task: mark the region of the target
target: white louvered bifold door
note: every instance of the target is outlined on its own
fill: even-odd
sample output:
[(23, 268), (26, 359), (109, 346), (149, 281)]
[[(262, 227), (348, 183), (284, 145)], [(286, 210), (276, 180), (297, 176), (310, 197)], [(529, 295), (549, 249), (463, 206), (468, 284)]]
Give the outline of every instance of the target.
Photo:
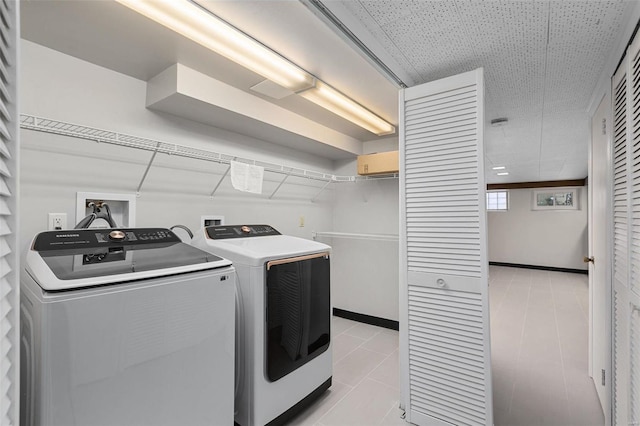
[(629, 52), (630, 67), (629, 74), (628, 89), (629, 102), (628, 111), (630, 119), (629, 133), (631, 137), (629, 141), (630, 193), (630, 254), (629, 285), (623, 290), (628, 292), (624, 297), (626, 301), (629, 337), (629, 391), (629, 424), (640, 425), (640, 38), (636, 37), (636, 41), (631, 46)]
[(19, 424), (19, 309), (19, 256), (17, 232), (18, 228), (18, 173), (19, 137), (17, 97), (18, 35), (18, 17), (19, 1), (0, 0), (0, 425), (15, 425)]
[(618, 70), (612, 79), (614, 139), (613, 172), (613, 268), (612, 344), (613, 348), (613, 418), (616, 425), (640, 425), (640, 39), (636, 37)]
[(485, 189), (483, 159), (483, 70), (478, 70), (403, 90), (400, 95), (400, 177), (401, 209), (400, 280), (402, 401), (409, 422), (420, 425), (492, 425), (492, 400), (486, 239)]

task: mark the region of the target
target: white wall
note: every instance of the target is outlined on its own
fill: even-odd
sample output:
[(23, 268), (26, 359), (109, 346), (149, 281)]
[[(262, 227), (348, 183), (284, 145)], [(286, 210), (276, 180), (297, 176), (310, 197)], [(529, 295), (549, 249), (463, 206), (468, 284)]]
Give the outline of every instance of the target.
[[(243, 194), (232, 189), (227, 177), (213, 198), (209, 195), (227, 167), (209, 162), (158, 155), (137, 200), (136, 226), (169, 226), (180, 223), (197, 230), (202, 214), (224, 215), (227, 223), (268, 223), (287, 234), (310, 238), (312, 230), (355, 233), (398, 234), (398, 179), (336, 184), (324, 191), (315, 204), (310, 201), (318, 192), (322, 184), (290, 178), (272, 200), (267, 199), (283, 176), (267, 174), (262, 196)], [(23, 40), (21, 101), (23, 113), (41, 116), (256, 159), (343, 175), (356, 175), (356, 160), (334, 163), (322, 158), (169, 115), (145, 109), (146, 83)], [(152, 153), (44, 133), (22, 130), (21, 238), (24, 252), (34, 234), (46, 229), (47, 212), (67, 212), (70, 227), (75, 223), (75, 200), (77, 191), (134, 193)], [(528, 189), (511, 193), (512, 209), (507, 213), (489, 213), (490, 260), (495, 261), (575, 268), (584, 268), (581, 259), (586, 250), (586, 193), (580, 194), (581, 210), (574, 212), (531, 212)], [(329, 238), (320, 238), (333, 247), (332, 266), (332, 296), (334, 307), (398, 321), (398, 242)], [(397, 137), (365, 143), (365, 153), (397, 150)], [(305, 227), (297, 226), (304, 215)], [(549, 238), (558, 240), (552, 245), (547, 244)], [(546, 238), (540, 235), (557, 235)]]
[[(20, 92), (23, 113), (61, 120), (119, 132), (251, 158), (332, 173), (332, 161), (169, 115), (150, 111), (145, 108), (146, 82), (135, 79), (22, 40), (22, 74)], [(323, 183), (293, 178), (289, 179), (271, 201), (267, 198), (284, 176), (265, 173), (263, 196), (241, 193), (233, 190), (227, 177), (213, 199), (209, 195), (228, 166), (159, 154), (137, 199), (137, 226), (169, 226), (179, 223), (198, 229), (201, 214), (225, 215), (226, 223), (267, 223), (284, 233), (309, 238), (314, 229), (332, 229), (332, 189), (326, 189), (315, 203), (310, 202)], [(21, 234), (23, 253), (34, 235), (46, 228), (48, 212), (67, 212), (70, 227), (75, 223), (76, 191), (134, 193), (152, 153), (132, 149), (22, 129), (21, 185)], [(298, 227), (300, 215), (305, 217), (305, 227)]]
[[(398, 273), (399, 262), (397, 241), (366, 240), (338, 238), (321, 238), (320, 240), (333, 246), (332, 267), (332, 298), (334, 307), (354, 312), (398, 321)], [(398, 189), (398, 179), (364, 181), (353, 184), (341, 184), (336, 187), (333, 214), (334, 231), (346, 233), (381, 234), (398, 235), (399, 218)], [(364, 143), (366, 153), (390, 151), (398, 149), (397, 137), (384, 140)], [(357, 171), (357, 161), (348, 161), (338, 165), (336, 175), (355, 175)]]
[(582, 260), (588, 253), (587, 202), (587, 187), (581, 187), (578, 192), (579, 210), (532, 210), (532, 189), (523, 189), (509, 190), (509, 210), (505, 212), (488, 212), (488, 232), (489, 260), (496, 262), (587, 270), (588, 268)]

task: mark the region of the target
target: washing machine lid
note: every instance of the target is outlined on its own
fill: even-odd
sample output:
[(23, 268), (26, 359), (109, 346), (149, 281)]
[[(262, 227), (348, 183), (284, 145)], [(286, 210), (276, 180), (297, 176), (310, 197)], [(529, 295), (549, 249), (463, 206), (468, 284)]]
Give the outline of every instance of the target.
[(236, 265), (263, 266), (270, 260), (283, 259), (318, 253), (329, 253), (332, 248), (328, 245), (314, 241), (292, 236), (282, 235), (269, 225), (228, 225), (226, 226), (215, 226), (203, 228), (197, 233), (192, 242), (195, 246), (229, 259)]
[(44, 290), (55, 291), (125, 282), (190, 272), (227, 267), (231, 265), (230, 261), (182, 242), (172, 231), (162, 228), (90, 229), (51, 231), (38, 234), (34, 239), (26, 258), (26, 270)]

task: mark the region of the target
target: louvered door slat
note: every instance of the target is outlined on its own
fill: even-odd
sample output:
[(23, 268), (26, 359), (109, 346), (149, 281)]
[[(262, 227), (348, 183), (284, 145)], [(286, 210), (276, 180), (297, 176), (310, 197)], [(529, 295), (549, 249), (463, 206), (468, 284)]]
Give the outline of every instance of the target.
[(628, 409), (627, 397), (628, 382), (627, 378), (629, 373), (628, 364), (629, 351), (627, 335), (628, 335), (627, 307), (624, 298), (624, 289), (614, 289), (613, 298), (613, 343), (614, 351), (613, 380), (614, 419), (616, 425), (627, 423)]
[(629, 243), (631, 260), (629, 274), (629, 289), (638, 296), (640, 296), (640, 256), (640, 99), (638, 95), (640, 92), (640, 52), (636, 52), (632, 59), (630, 78), (628, 83), (633, 94), (629, 107), (630, 137), (629, 146), (630, 168), (629, 172), (630, 190), (630, 239)]
[(482, 70), (404, 90), (401, 102), (401, 242), (403, 246), (401, 272), (406, 303), (401, 337), (406, 342), (400, 359), (406, 374), (405, 391), (408, 421), (417, 424), (483, 425), (492, 423), (492, 406), (486, 272), (486, 249), (482, 134), (483, 98)]
[(613, 278), (614, 283), (613, 306), (613, 342), (614, 350), (613, 359), (614, 363), (613, 370), (614, 416), (615, 425), (627, 418), (627, 405), (621, 401), (626, 398), (627, 393), (625, 389), (627, 385), (625, 375), (625, 347), (627, 342), (625, 338), (626, 318), (625, 308), (620, 291), (626, 287), (628, 274), (627, 249), (627, 237), (628, 233), (627, 222), (629, 208), (628, 204), (627, 163), (627, 74), (623, 67), (614, 81), (613, 94), (614, 127), (613, 142)]
[(0, 150), (0, 385), (0, 425), (18, 425), (19, 411), (19, 326), (19, 283), (18, 274), (19, 266), (16, 231), (17, 205), (15, 194), (18, 194), (17, 156), (19, 152), (17, 124), (14, 119), (18, 114), (14, 99), (17, 99), (17, 75), (15, 63), (18, 36), (16, 31), (20, 1), (9, 2), (3, 1), (0, 5)]
[(11, 191), (6, 182), (5, 183), (5, 179), (0, 176), (0, 196), (9, 197), (12, 195)]
[[(625, 353), (617, 349), (614, 342), (614, 363), (617, 369), (615, 378), (619, 379), (615, 387), (624, 387), (624, 391), (619, 396), (624, 399), (628, 394), (629, 407), (624, 408), (616, 407), (615, 411), (624, 411), (628, 418), (619, 420), (627, 421), (631, 424), (640, 424), (640, 269), (640, 50), (637, 50), (638, 43), (633, 43), (631, 53), (631, 71), (629, 75), (628, 88), (632, 93), (630, 97), (627, 119), (630, 128), (628, 145), (629, 157), (630, 204), (629, 243), (630, 252), (629, 263), (629, 284), (628, 289), (618, 286), (618, 300), (614, 301), (614, 310), (620, 310), (613, 314), (625, 322), (624, 326), (617, 322), (613, 324), (619, 326), (618, 335), (628, 330), (623, 342), (618, 342), (625, 348)], [(623, 370), (628, 365), (628, 384), (621, 376), (625, 374)], [(614, 330), (614, 340), (616, 335)]]
[(9, 151), (5, 142), (0, 139), (0, 155), (6, 158), (11, 158), (11, 156), (10, 151)]
[(640, 424), (640, 305), (632, 303), (630, 306), (630, 329), (629, 342), (630, 364), (630, 384), (629, 388), (630, 394), (629, 402), (630, 424)]
[(436, 396), (441, 403), (443, 400), (450, 403), (449, 407), (456, 409), (458, 415), (465, 416), (468, 421), (463, 423), (470, 424), (467, 422), (482, 418), (482, 413), (477, 410), (476, 406), (481, 398), (474, 398), (474, 392), (456, 392), (452, 388), (443, 386), (439, 387), (431, 385), (438, 382), (431, 380), (424, 380), (420, 375), (416, 375), (416, 393), (422, 393), (423, 397)]
[(613, 204), (614, 226), (614, 260), (613, 265), (614, 277), (622, 286), (627, 284), (627, 268), (628, 200), (627, 169), (627, 120), (626, 111), (627, 107), (626, 88), (627, 81), (626, 73), (622, 73), (614, 90), (614, 144), (613, 148), (614, 154), (613, 161), (614, 171)]
[(470, 85), (470, 86), (458, 88), (453, 88), (438, 94), (431, 94), (428, 99), (422, 99), (416, 98), (405, 105), (405, 116), (407, 119), (407, 125), (411, 125), (410, 121), (417, 115), (420, 116), (425, 113), (431, 112), (435, 109), (441, 108), (448, 105), (464, 102), (469, 99), (473, 100), (476, 99), (476, 85)]

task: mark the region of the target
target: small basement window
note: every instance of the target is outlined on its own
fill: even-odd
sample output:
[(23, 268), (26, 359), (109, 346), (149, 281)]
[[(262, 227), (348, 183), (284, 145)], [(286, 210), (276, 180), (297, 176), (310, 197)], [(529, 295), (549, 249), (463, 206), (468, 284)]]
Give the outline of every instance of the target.
[(533, 191), (533, 210), (575, 210), (579, 209), (577, 197), (577, 188), (561, 188), (553, 189), (537, 190)]
[(486, 209), (489, 211), (508, 211), (508, 191), (492, 191), (486, 193)]

